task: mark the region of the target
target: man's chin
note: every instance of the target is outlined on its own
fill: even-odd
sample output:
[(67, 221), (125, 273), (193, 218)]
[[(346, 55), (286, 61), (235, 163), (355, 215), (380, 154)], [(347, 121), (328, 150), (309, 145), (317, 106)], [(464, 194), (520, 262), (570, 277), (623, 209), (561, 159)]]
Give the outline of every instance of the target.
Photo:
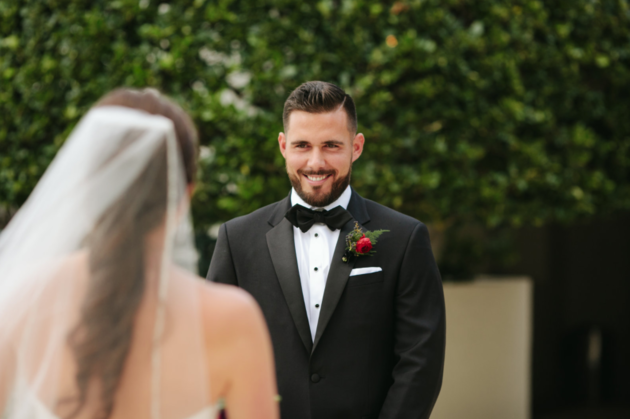
[[(320, 190), (310, 190), (308, 191), (302, 190), (302, 195), (309, 199), (304, 199), (308, 204), (316, 206), (323, 206), (328, 205), (327, 201), (332, 197), (330, 191), (325, 193)], [(314, 205), (318, 203), (320, 205)], [(324, 203), (324, 205), (320, 204)]]
[(322, 185), (313, 185), (301, 177), (301, 174), (294, 176), (289, 175), (290, 182), (300, 197), (308, 204), (314, 207), (325, 207), (331, 204), (338, 199), (350, 183), (350, 171), (345, 177), (339, 178), (332, 176), (326, 180)]
[(303, 191), (308, 195), (318, 199), (330, 195), (332, 191), (331, 192), (332, 187), (318, 186), (314, 187), (310, 185), (302, 185), (302, 191)]

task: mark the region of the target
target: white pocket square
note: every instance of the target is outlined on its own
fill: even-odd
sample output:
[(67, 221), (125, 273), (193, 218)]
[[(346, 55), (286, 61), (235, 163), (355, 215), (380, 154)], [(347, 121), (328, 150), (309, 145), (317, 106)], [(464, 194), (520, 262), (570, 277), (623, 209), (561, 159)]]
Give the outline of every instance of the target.
[(365, 268), (357, 268), (352, 270), (350, 274), (350, 276), (354, 276), (368, 274), (372, 273), (381, 272), (383, 268), (379, 267), (367, 267)]

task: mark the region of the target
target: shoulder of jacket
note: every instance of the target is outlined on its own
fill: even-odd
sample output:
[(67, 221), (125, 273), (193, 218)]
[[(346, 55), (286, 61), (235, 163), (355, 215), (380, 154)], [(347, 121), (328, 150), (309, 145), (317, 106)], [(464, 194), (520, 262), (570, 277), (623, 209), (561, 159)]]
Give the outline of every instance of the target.
[(364, 198), (367, 210), (371, 219), (385, 220), (389, 219), (396, 222), (398, 224), (404, 224), (409, 226), (409, 228), (415, 228), (419, 226), (424, 226), (424, 223), (412, 217), (385, 206), (374, 201)]
[(248, 214), (234, 218), (224, 223), (228, 228), (239, 227), (253, 224), (262, 223), (267, 224), (268, 219), (269, 219), (277, 207), (277, 206), (281, 204), (282, 200), (268, 205), (258, 209)]

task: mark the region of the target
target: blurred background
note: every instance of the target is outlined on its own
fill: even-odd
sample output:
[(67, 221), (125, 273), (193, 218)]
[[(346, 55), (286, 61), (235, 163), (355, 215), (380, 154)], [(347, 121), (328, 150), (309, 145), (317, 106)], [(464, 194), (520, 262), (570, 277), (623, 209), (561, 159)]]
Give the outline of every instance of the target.
[(196, 121), (201, 136), (200, 171), (192, 206), (202, 275), (206, 273), (220, 223), (285, 197), (290, 187), (277, 146), (283, 104), (290, 91), (306, 80), (325, 80), (342, 86), (356, 101), (360, 131), (367, 137), (364, 155), (354, 165), (352, 186), (362, 195), (427, 222), (445, 284), (449, 325), (445, 383), (434, 418), (630, 418), (630, 50), (630, 2), (626, 0), (418, 0), (398, 1), (326, 0), (307, 2), (272, 0), (204, 0), (163, 2), (151, 0), (0, 0), (0, 228), (6, 225), (25, 200), (77, 121), (101, 95), (118, 86), (159, 88), (185, 107)]

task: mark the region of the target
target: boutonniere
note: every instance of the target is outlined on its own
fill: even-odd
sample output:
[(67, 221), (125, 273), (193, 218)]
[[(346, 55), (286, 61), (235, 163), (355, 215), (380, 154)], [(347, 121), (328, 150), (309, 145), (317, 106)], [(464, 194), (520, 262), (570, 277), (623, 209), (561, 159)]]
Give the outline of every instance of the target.
[(354, 230), (349, 233), (346, 237), (346, 246), (345, 253), (342, 259), (343, 262), (347, 262), (351, 256), (363, 256), (367, 255), (371, 256), (377, 252), (372, 250), (377, 241), (378, 237), (382, 234), (390, 231), (388, 230), (363, 231), (356, 221)]

